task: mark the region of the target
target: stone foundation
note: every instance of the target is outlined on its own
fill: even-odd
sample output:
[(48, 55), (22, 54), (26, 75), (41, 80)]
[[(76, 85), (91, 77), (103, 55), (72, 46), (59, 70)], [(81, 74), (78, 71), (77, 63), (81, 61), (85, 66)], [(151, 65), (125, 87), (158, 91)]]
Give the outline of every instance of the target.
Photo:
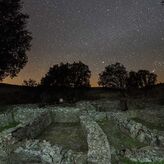
[(49, 164), (73, 164), (75, 163), (80, 164), (84, 164), (86, 160), (86, 158), (83, 154), (79, 153), (75, 153), (71, 150), (66, 150), (64, 149), (60, 146), (56, 145), (52, 145), (48, 142), (45, 141), (41, 142), (37, 140), (34, 141), (30, 140), (26, 142), (25, 145), (20, 147), (16, 149), (14, 154), (13, 155), (12, 159), (13, 163), (11, 164), (20, 164), (25, 163), (32, 164), (36, 163)]
[[(105, 119), (113, 119), (116, 124), (122, 129), (126, 130), (131, 137), (136, 139), (149, 145), (151, 145), (151, 150), (147, 147), (141, 149), (133, 150), (125, 150), (125, 157), (129, 158), (130, 160), (142, 162), (153, 161), (160, 161), (164, 158), (159, 156), (163, 153), (164, 141), (164, 136), (157, 131), (153, 131), (149, 129), (141, 124), (134, 121), (129, 118), (130, 114), (120, 112), (116, 111), (119, 109), (119, 101), (109, 101), (107, 104), (96, 101), (91, 103), (89, 102), (80, 102), (76, 104), (76, 107), (56, 107), (50, 106), (46, 108), (40, 108), (36, 105), (25, 105), (15, 106), (13, 111), (10, 113), (1, 114), (0, 117), (1, 126), (5, 126), (14, 121), (18, 122), (19, 120), (20, 124), (13, 128), (7, 129), (0, 133), (0, 163), (4, 163), (6, 159), (11, 159), (13, 164), (31, 163), (56, 164), (84, 164), (88, 163), (103, 164), (111, 164), (111, 152), (108, 140), (106, 135), (100, 127), (95, 121), (102, 121)], [(84, 130), (85, 135), (87, 136), (88, 149), (87, 156), (83, 153), (77, 153), (70, 150), (64, 150), (61, 146), (57, 145), (51, 145), (49, 142), (36, 140), (36, 137), (42, 133), (51, 123), (78, 123), (80, 122)], [(155, 156), (152, 156), (154, 152)]]
[(2, 113), (4, 114), (0, 114), (0, 127), (3, 127), (8, 125), (13, 122), (14, 122), (13, 114), (11, 113)]
[(87, 136), (88, 148), (88, 155), (87, 159), (88, 163), (106, 164), (110, 164), (111, 162), (111, 156), (110, 147), (108, 142), (107, 137), (99, 126), (94, 120), (87, 116), (82, 116), (80, 117), (81, 123)]
[(134, 121), (129, 118), (123, 113), (116, 113), (110, 112), (112, 113), (108, 113), (108, 115), (109, 119), (113, 119), (118, 125), (120, 128), (121, 129), (123, 128), (127, 130), (132, 138), (134, 138), (140, 141), (141, 142), (145, 143), (149, 145), (156, 146), (164, 146), (164, 136), (161, 136), (157, 131), (153, 131), (149, 129), (140, 123), (138, 123)]
[(12, 137), (16, 138), (18, 141), (26, 139), (33, 139), (37, 137), (39, 135), (52, 123), (51, 114), (48, 112), (43, 112), (45, 113), (41, 113), (40, 116), (39, 116), (32, 120), (28, 123), (23, 125), (12, 132)]
[(125, 152), (125, 157), (131, 160), (131, 161), (138, 162), (162, 162), (164, 160), (163, 151), (157, 147), (152, 147), (148, 146), (140, 149), (136, 149), (128, 150)]

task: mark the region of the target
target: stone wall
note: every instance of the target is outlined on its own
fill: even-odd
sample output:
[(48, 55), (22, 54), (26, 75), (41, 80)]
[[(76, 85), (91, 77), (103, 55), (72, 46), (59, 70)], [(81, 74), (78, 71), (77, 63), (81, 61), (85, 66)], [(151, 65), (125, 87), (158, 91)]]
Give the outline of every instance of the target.
[(12, 132), (12, 136), (18, 140), (22, 140), (26, 138), (29, 139), (31, 139), (36, 137), (42, 133), (52, 122), (51, 114), (48, 112), (43, 112), (45, 113), (41, 113), (40, 116), (37, 117), (29, 121), (31, 122), (24, 124), (21, 125), (23, 126), (18, 128)]
[(138, 162), (146, 163), (147, 162), (161, 162), (161, 164), (162, 164), (163, 161), (164, 163), (164, 157), (163, 152), (164, 154), (163, 150), (156, 147), (155, 147), (148, 146), (143, 148), (137, 149), (127, 150), (125, 153), (125, 157), (131, 160), (131, 161)]
[[(70, 164), (78, 163), (79, 164), (91, 163), (100, 164), (111, 164), (111, 152), (108, 140), (106, 135), (100, 127), (95, 121), (101, 121), (105, 119), (113, 119), (120, 128), (127, 131), (130, 136), (153, 147), (153, 152), (149, 150), (148, 151), (137, 149), (139, 150), (128, 150), (124, 153), (126, 157), (132, 160), (137, 160), (145, 162), (147, 157), (152, 160), (159, 160), (163, 158), (155, 158), (151, 159), (152, 153), (155, 152), (154, 146), (164, 146), (164, 136), (160, 135), (157, 131), (153, 131), (149, 129), (141, 124), (131, 120), (132, 114), (134, 118), (137, 113), (120, 112), (116, 111), (119, 109), (119, 102), (115, 101), (112, 105), (112, 101), (105, 104), (101, 101), (87, 102), (78, 102), (75, 107), (57, 107), (51, 106), (44, 108), (40, 108), (36, 105), (25, 105), (15, 106), (13, 112), (0, 115), (1, 122), (4, 122), (3, 126), (13, 121), (17, 121), (22, 122), (17, 127), (10, 129), (6, 130), (0, 134), (0, 161), (2, 158), (3, 152), (2, 150), (7, 151), (7, 146), (4, 150), (4, 143), (11, 145), (13, 145), (19, 141), (26, 139), (34, 139), (52, 123), (73, 123), (80, 122), (82, 126), (87, 137), (88, 147), (88, 152), (87, 156), (79, 153), (77, 154), (70, 150), (65, 150), (61, 147), (56, 145), (51, 145), (47, 142), (40, 142), (36, 140), (28, 140), (24, 146), (17, 146), (14, 156), (13, 164), (25, 163), (32, 163), (32, 161), (45, 163), (48, 164), (58, 163), (65, 164), (65, 163)], [(160, 151), (156, 151), (157, 153)]]
[(28, 122), (37, 117), (42, 113), (47, 111), (47, 109), (45, 108), (39, 108), (38, 105), (32, 105), (28, 104), (30, 105), (22, 105), (14, 106), (13, 111), (14, 120), (17, 122), (25, 123)]
[(89, 101), (80, 101), (76, 103), (76, 107), (82, 110), (83, 111), (90, 111), (94, 110), (95, 112), (96, 109), (94, 105)]
[(6, 126), (11, 123), (14, 122), (13, 114), (11, 113), (3, 113), (1, 114), (0, 115), (0, 127), (2, 127)]
[(22, 141), (26, 139), (32, 139), (36, 137), (41, 133), (50, 125), (52, 121), (51, 116), (49, 112), (45, 112), (41, 114), (39, 114), (41, 115), (31, 120), (27, 123), (24, 123), (20, 124), (13, 128), (7, 129), (1, 132), (0, 135), (0, 163), (1, 163), (6, 160), (10, 159), (10, 156), (17, 147), (17, 145), (21, 144), (21, 140)]
[(84, 115), (85, 116), (81, 116), (80, 118), (82, 126), (87, 136), (88, 148), (88, 155), (87, 159), (88, 163), (103, 164), (110, 164), (111, 162), (111, 156), (110, 147), (108, 142), (107, 137), (99, 126), (94, 120), (89, 117)]
[(14, 146), (17, 142), (17, 140), (11, 135), (12, 131), (14, 131), (17, 127), (13, 128), (12, 128), (2, 131), (0, 134), (0, 163), (2, 163), (1, 160), (2, 160), (8, 156), (12, 150), (13, 147), (11, 146)]
[(142, 109), (138, 110), (131, 110), (127, 111), (127, 116), (131, 118), (139, 118), (139, 119), (147, 121), (147, 122), (155, 124), (155, 123), (160, 124), (160, 123), (163, 124), (164, 112), (163, 113), (164, 109), (164, 106), (157, 105), (153, 105), (150, 107), (145, 107), (147, 108), (140, 110)]
[(41, 113), (47, 112), (51, 113), (52, 121), (58, 123), (69, 123), (80, 122), (79, 117), (81, 114), (82, 109), (75, 107), (65, 107), (55, 106), (51, 106), (44, 108), (40, 108), (36, 105), (23, 105), (19, 106), (16, 106), (14, 109), (14, 120), (17, 121), (19, 120), (20, 122), (24, 123), (28, 122), (33, 119), (38, 117)]
[(49, 164), (76, 164), (74, 163), (81, 164), (86, 164), (86, 157), (82, 155), (84, 154), (79, 153), (75, 153), (71, 150), (66, 150), (64, 149), (60, 146), (56, 145), (52, 145), (48, 142), (44, 141), (45, 142), (41, 142), (37, 140), (33, 141), (30, 140), (26, 142), (25, 145), (20, 147), (16, 149), (14, 154), (13, 155), (12, 160), (12, 164), (20, 164), (25, 163), (32, 164), (36, 163)]
[(94, 110), (104, 112), (116, 111), (121, 109), (121, 105), (119, 100), (97, 100), (95, 101), (81, 101), (76, 103), (76, 107), (77, 107), (83, 110), (83, 111), (87, 110), (88, 111)]
[(95, 106), (96, 110), (102, 112), (102, 111), (107, 112), (116, 111), (121, 110), (121, 104), (120, 100), (96, 100), (98, 101), (94, 101), (91, 103)]
[(53, 120), (53, 122), (58, 123), (71, 123), (80, 122), (79, 117), (81, 113), (81, 109), (77, 108), (67, 107), (53, 107), (48, 109), (52, 112), (51, 113)]
[(118, 125), (120, 128), (121, 129), (123, 128), (127, 130), (132, 138), (134, 138), (140, 141), (141, 142), (145, 143), (149, 145), (158, 146), (164, 146), (164, 136), (161, 136), (157, 131), (153, 131), (149, 129), (145, 126), (140, 123), (138, 123), (134, 121), (127, 117), (125, 113), (120, 113), (122, 112), (116, 113), (110, 112), (112, 113), (108, 113), (108, 115), (109, 119), (113, 119)]

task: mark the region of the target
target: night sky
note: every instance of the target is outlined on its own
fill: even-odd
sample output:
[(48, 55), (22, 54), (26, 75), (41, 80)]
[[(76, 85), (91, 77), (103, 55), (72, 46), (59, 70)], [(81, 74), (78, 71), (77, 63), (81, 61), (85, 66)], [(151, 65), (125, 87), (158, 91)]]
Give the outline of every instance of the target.
[(164, 7), (160, 3), (161, 0), (24, 0), (24, 7), (23, 11), (28, 14), (30, 17), (28, 25), (28, 29), (32, 32), (33, 38), (31, 51), (28, 53), (29, 61), (25, 68), (20, 72), (17, 78), (11, 79), (7, 78), (4, 82), (11, 83), (22, 84), (22, 80), (31, 78), (40, 81), (41, 77), (47, 72), (50, 66), (63, 62), (68, 62), (81, 61), (88, 65), (92, 73), (92, 86), (96, 85), (98, 74), (109, 64), (119, 62), (125, 65), (128, 71), (142, 69), (147, 69), (158, 74), (159, 82), (164, 82)]

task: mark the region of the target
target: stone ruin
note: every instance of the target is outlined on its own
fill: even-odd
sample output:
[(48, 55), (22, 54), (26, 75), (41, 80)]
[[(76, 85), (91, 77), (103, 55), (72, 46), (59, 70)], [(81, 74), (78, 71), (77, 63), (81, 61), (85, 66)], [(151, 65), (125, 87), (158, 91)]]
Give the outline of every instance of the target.
[[(24, 105), (14, 106), (12, 111), (0, 115), (0, 125), (3, 126), (13, 122), (19, 122), (19, 124), (15, 127), (4, 130), (0, 133), (0, 164), (12, 163), (13, 164), (23, 164), (21, 163), (34, 164), (38, 163), (47, 164), (87, 164), (85, 163), (94, 164), (112, 164), (111, 156), (115, 156), (120, 155), (120, 152), (115, 151), (111, 142), (110, 144), (106, 135), (99, 125), (97, 121), (112, 119), (118, 126), (122, 130), (126, 130), (131, 137), (142, 142), (147, 144), (149, 146), (138, 149), (124, 150), (123, 156), (133, 161), (148, 162), (160, 161), (164, 160), (164, 135), (160, 134), (149, 129), (143, 125), (131, 120), (126, 113), (120, 111), (119, 101), (108, 101), (105, 103), (99, 102), (78, 102), (75, 107), (60, 107), (48, 106), (44, 108), (40, 108), (36, 105)], [(63, 148), (62, 145), (52, 144), (48, 141), (38, 139), (38, 136), (48, 128), (51, 124), (55, 124), (57, 123), (79, 123), (83, 130), (84, 135), (85, 135), (88, 148), (87, 152), (77, 152), (73, 150)]]

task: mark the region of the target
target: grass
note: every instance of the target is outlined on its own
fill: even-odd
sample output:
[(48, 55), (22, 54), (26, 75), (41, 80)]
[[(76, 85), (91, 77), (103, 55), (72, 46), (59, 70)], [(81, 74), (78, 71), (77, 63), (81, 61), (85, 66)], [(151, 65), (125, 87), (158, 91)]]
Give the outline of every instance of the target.
[(3, 130), (9, 129), (15, 127), (20, 123), (17, 122), (11, 122), (13, 123), (9, 123), (8, 125), (1, 127), (0, 128), (0, 132), (5, 131)]
[(160, 131), (164, 131), (164, 124), (158, 123), (157, 122), (153, 123), (143, 120), (139, 118), (132, 118), (132, 120), (133, 120), (144, 125), (150, 129), (153, 129), (151, 130), (156, 129)]
[(87, 152), (88, 149), (87, 142), (86, 138), (80, 125), (81, 124), (76, 123), (72, 123), (68, 124), (64, 123), (54, 123), (44, 132), (39, 137), (39, 139), (43, 140), (47, 140), (48, 141), (52, 144), (56, 144), (61, 145), (65, 148), (67, 149), (71, 149), (77, 152)]
[[(111, 146), (112, 145), (117, 151), (121, 150), (125, 148), (130, 148), (128, 149), (135, 148), (140, 148), (146, 146), (145, 144), (138, 141), (132, 138), (125, 133), (120, 130), (115, 123), (111, 120), (103, 120), (105, 121), (98, 122), (100, 126), (103, 130), (107, 136), (108, 139)], [(117, 163), (124, 164), (164, 164), (164, 161), (160, 162), (151, 162), (146, 163), (136, 162), (130, 160), (126, 158), (120, 158), (116, 160), (115, 156), (113, 154), (112, 157), (112, 164), (119, 164)]]
[(111, 120), (109, 120), (105, 121), (99, 122), (100, 127), (101, 127), (107, 136), (110, 144), (117, 150), (121, 150), (125, 148), (140, 148), (146, 146), (144, 143), (140, 143), (140, 142), (134, 139), (129, 136), (128, 135), (128, 134), (122, 132), (115, 123)]
[(123, 159), (120, 159), (122, 163), (120, 164), (164, 164), (164, 161), (158, 162), (134, 162), (126, 158), (121, 158)]

